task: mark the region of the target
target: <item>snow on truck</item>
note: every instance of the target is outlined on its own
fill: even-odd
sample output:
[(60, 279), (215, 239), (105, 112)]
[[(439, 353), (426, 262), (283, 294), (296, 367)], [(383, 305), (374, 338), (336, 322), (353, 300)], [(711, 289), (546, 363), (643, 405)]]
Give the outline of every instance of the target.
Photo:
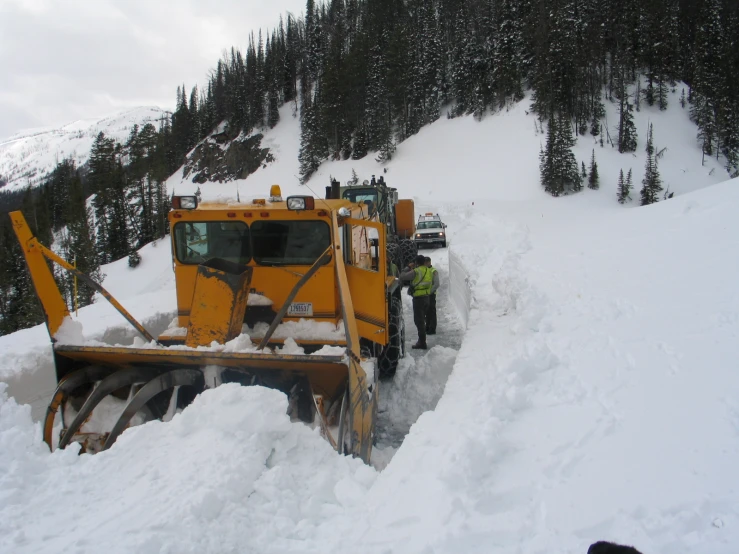
[[(316, 426), (339, 453), (351, 454), (369, 463), (375, 430), (380, 377), (392, 376), (404, 351), (404, 326), (399, 282), (391, 273), (386, 254), (387, 225), (371, 219), (364, 207), (347, 199), (317, 199), (307, 196), (292, 196), (283, 200), (278, 185), (273, 186), (269, 197), (236, 204), (199, 203), (196, 196), (173, 196), (169, 221), (176, 290), (176, 325), (155, 338), (98, 284), (36, 240), (20, 211), (9, 214), (43, 308), (52, 344), (58, 386), (52, 398), (43, 427), (43, 440), (52, 448), (78, 442), (90, 454), (110, 447), (123, 430), (134, 422), (169, 418), (205, 389), (228, 382), (277, 388), (289, 396), (290, 416)], [(55, 340), (71, 317), (47, 261), (56, 263), (102, 294), (148, 342), (138, 346), (70, 344)], [(284, 329), (302, 328), (294, 322), (328, 326), (333, 333), (292, 334), (286, 339)], [(105, 429), (94, 428), (91, 422), (105, 420), (112, 404), (117, 406)]]

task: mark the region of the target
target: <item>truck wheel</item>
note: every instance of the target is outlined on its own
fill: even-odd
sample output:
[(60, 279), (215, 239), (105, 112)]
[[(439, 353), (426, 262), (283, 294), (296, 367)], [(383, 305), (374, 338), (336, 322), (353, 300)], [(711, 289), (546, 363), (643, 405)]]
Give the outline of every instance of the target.
[(408, 239), (404, 239), (400, 241), (401, 267), (406, 267), (409, 263), (414, 261), (418, 253), (418, 247), (416, 243), (412, 240)]
[(390, 300), (389, 311), (389, 339), (388, 343), (377, 358), (377, 362), (381, 378), (389, 378), (395, 375), (399, 361), (405, 354), (404, 342), (405, 338), (405, 329), (402, 308), (402, 300), (396, 296), (392, 296)]
[(395, 263), (399, 270), (403, 269), (400, 253), (399, 243), (388, 243), (386, 248), (388, 263), (390, 262)]

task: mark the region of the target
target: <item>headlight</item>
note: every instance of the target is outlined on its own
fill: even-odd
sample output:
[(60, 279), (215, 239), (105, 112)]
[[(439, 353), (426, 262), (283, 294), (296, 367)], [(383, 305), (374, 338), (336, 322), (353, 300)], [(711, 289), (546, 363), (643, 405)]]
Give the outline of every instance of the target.
[(305, 198), (288, 198), (287, 205), (288, 209), (293, 210), (305, 210)]
[(421, 234), (416, 234), (415, 238), (419, 239), (423, 236)]
[(338, 215), (341, 217), (349, 217), (351, 216), (351, 212), (348, 208), (344, 207), (340, 207), (338, 211)]
[(197, 196), (174, 196), (172, 199), (172, 209), (187, 209), (189, 210), (197, 208)]
[(197, 200), (194, 196), (192, 197), (182, 197), (181, 200), (181, 207), (184, 209), (192, 209), (196, 208), (197, 204)]
[(287, 208), (290, 210), (300, 211), (305, 210), (310, 210), (314, 209), (314, 201), (313, 197), (301, 196), (293, 196), (287, 198)]
[(445, 236), (446, 235), (442, 232), (440, 232), (439, 235), (441, 237)]

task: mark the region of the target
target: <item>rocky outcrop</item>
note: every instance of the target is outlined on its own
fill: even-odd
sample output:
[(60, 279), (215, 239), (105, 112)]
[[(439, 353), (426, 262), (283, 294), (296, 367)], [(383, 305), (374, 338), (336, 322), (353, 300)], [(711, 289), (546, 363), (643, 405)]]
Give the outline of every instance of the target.
[(241, 133), (234, 137), (227, 131), (211, 135), (195, 147), (188, 157), (184, 169), (184, 178), (192, 178), (193, 183), (222, 182), (245, 178), (260, 167), (264, 167), (275, 160), (268, 148), (262, 148), (261, 143), (263, 135), (259, 133), (248, 136)]

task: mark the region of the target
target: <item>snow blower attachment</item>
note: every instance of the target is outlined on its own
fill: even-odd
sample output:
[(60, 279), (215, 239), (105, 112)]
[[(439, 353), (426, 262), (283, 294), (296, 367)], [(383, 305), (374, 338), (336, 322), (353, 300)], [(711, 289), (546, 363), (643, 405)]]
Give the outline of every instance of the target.
[[(404, 351), (404, 327), (399, 283), (389, 270), (386, 254), (386, 225), (368, 219), (360, 206), (345, 199), (324, 200), (295, 195), (283, 201), (278, 187), (274, 185), (269, 198), (234, 204), (198, 204), (196, 197), (174, 197), (169, 218), (177, 302), (175, 324), (156, 339), (99, 285), (36, 240), (20, 211), (9, 214), (43, 308), (52, 344), (58, 384), (44, 421), (43, 436), (50, 449), (80, 442), (83, 451), (92, 453), (109, 448), (128, 426), (154, 419), (167, 420), (205, 389), (228, 382), (277, 388), (288, 396), (290, 417), (315, 425), (337, 451), (369, 462), (374, 434), (380, 378), (392, 376)], [(61, 329), (72, 319), (47, 262), (55, 262), (105, 297), (148, 343), (132, 346), (71, 343)]]

